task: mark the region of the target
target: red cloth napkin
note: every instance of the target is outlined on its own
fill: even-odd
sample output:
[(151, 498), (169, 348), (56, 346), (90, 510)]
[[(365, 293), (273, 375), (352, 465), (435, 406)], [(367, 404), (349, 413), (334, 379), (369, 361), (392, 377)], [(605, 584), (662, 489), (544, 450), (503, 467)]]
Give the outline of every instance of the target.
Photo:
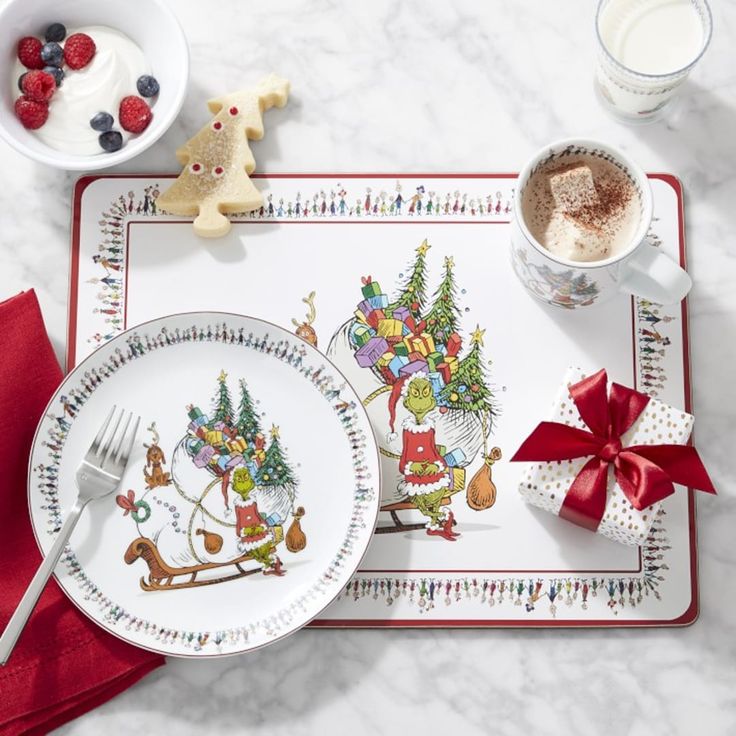
[[(6, 666), (0, 668), (0, 736), (15, 734), (44, 734), (115, 696), (165, 662), (162, 657), (129, 645), (101, 629), (74, 607), (52, 578), (49, 583)], [(4, 628), (41, 561), (29, 519), (26, 486), (28, 458), (35, 429), (47, 402), (60, 383), (63, 375), (49, 342), (35, 293), (29, 290), (0, 304), (0, 334), (3, 348), (0, 360), (0, 435), (3, 439), (0, 455), (0, 517), (2, 521), (3, 559), (0, 569), (0, 627)]]

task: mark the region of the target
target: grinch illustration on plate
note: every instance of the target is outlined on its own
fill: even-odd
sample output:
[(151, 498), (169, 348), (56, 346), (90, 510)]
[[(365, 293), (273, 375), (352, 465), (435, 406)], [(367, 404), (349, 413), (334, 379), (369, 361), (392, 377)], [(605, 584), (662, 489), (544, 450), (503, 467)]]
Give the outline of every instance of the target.
[[(262, 421), (244, 379), (239, 379), (239, 408), (234, 411), (226, 374), (221, 370), (211, 413), (206, 414), (195, 404), (186, 405), (187, 429), (173, 450), (170, 472), (165, 470), (166, 458), (155, 423), (149, 427), (153, 440), (146, 447), (146, 466), (143, 471), (146, 489), (139, 498), (133, 489), (117, 496), (116, 502), (135, 525), (138, 536), (130, 544), (123, 558), (130, 565), (141, 559), (148, 565), (148, 575), (140, 580), (141, 589), (148, 591), (195, 587), (220, 583), (260, 572), (265, 576), (283, 577), (287, 571), (277, 551), (282, 542), (291, 553), (303, 551), (307, 540), (300, 525), (305, 509), (295, 505), (298, 482), (281, 441), (279, 428), (273, 425), (267, 439), (261, 428)], [(284, 525), (290, 517), (292, 522), (284, 535)]]
[[(379, 534), (424, 530), (427, 535), (453, 543), (461, 534), (450, 506), (454, 495), (465, 490), (467, 506), (476, 511), (485, 511), (495, 504), (496, 489), (491, 476), (491, 465), (502, 457), (499, 447), (489, 448), (489, 437), (498, 414), (496, 403), (488, 382), (482, 352), (485, 331), (478, 326), (471, 333), (469, 349), (464, 349), (456, 290), (453, 257), (444, 257), (442, 278), (429, 303), (426, 287), (426, 256), (431, 247), (425, 239), (418, 247), (409, 273), (402, 280), (397, 296), (392, 301), (371, 276), (362, 277), (362, 297), (353, 316), (336, 331), (326, 353), (340, 367), (361, 398), (380, 437), (388, 423), (389, 432), (380, 447), (384, 493), (380, 510), (384, 515), (375, 532)], [(480, 464), (466, 488), (466, 471), (480, 460)], [(407, 520), (399, 514), (422, 518), (421, 522)]]

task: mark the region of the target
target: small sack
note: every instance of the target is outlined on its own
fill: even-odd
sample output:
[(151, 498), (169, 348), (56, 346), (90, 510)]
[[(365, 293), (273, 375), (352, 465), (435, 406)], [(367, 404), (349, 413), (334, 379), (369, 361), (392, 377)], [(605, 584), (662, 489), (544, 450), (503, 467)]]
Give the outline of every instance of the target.
[(295, 511), (293, 520), (286, 535), (285, 541), (287, 549), (293, 553), (301, 552), (306, 546), (307, 542), (306, 536), (301, 528), (300, 520), (305, 514), (305, 509), (300, 505)]
[(466, 500), (469, 507), (474, 510), (479, 511), (485, 510), (491, 508), (494, 504), (496, 500), (496, 487), (492, 480), (492, 472), (491, 468), (494, 462), (501, 458), (501, 451), (499, 447), (494, 447), (485, 459), (483, 464), (473, 477), (468, 485), (466, 495)]

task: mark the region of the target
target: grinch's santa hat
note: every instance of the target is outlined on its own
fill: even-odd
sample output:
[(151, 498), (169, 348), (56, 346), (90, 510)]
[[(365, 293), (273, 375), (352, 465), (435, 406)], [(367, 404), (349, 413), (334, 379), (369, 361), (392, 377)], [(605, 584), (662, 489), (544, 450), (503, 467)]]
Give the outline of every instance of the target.
[(410, 375), (400, 377), (392, 387), (388, 402), (389, 416), (389, 425), (390, 431), (386, 438), (389, 443), (393, 442), (399, 437), (395, 431), (396, 409), (400, 397), (405, 398), (408, 392), (410, 382), (415, 379), (420, 378), (427, 378), (427, 374), (423, 371), (419, 371)]

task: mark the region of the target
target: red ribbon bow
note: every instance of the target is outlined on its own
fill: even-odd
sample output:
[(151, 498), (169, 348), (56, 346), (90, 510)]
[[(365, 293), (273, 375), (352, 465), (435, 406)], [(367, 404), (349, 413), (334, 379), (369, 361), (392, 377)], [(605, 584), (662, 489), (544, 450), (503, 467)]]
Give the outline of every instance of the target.
[(674, 492), (674, 482), (710, 493), (716, 492), (695, 448), (689, 445), (674, 444), (622, 446), (621, 436), (629, 430), (648, 404), (649, 396), (613, 382), (608, 396), (606, 370), (601, 371), (569, 387), (570, 394), (588, 431), (555, 422), (541, 422), (515, 454), (511, 461), (557, 461), (592, 456), (577, 475), (569, 489), (560, 510), (561, 517), (593, 531), (597, 529), (606, 510), (608, 467), (613, 465), (615, 479), (626, 497), (636, 509), (641, 510), (663, 499)]

